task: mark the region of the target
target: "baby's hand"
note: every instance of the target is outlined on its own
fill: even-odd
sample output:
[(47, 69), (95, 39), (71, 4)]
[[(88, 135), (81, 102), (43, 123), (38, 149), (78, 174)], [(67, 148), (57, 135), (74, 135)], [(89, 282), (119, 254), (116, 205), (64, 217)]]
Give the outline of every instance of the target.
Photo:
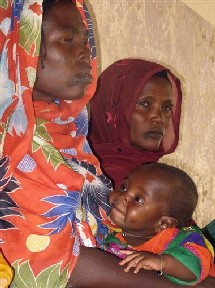
[(121, 250), (122, 253), (127, 254), (126, 258), (119, 262), (119, 265), (126, 265), (126, 267), (123, 271), (127, 272), (131, 269), (130, 268), (134, 267), (134, 273), (138, 273), (141, 268), (145, 269), (146, 270), (152, 270), (159, 271), (164, 269), (164, 262), (163, 264), (159, 255), (144, 251), (145, 252), (135, 251)]

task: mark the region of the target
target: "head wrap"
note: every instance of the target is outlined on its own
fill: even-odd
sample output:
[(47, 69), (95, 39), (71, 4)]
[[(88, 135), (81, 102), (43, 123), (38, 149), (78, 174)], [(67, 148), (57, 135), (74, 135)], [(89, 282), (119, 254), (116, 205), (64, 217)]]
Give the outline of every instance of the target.
[[(28, 0), (26, 1), (5, 1), (4, 7), (0, 7), (1, 27), (0, 31), (1, 41), (0, 51), (1, 57), (1, 78), (0, 87), (1, 91), (0, 106), (0, 120), (1, 118), (0, 135), (1, 144), (0, 151), (1, 155), (10, 155), (10, 169), (12, 170), (25, 154), (31, 144), (32, 140), (35, 122), (35, 118), (32, 99), (32, 92), (36, 76), (37, 65), (40, 48), (42, 17), (42, 0), (32, 1)], [(94, 38), (90, 33), (93, 33), (92, 24), (89, 13), (82, 0), (73, 1), (79, 10), (84, 22), (87, 28), (89, 22), (89, 32), (91, 55), (91, 64), (94, 81), (87, 89), (85, 96), (81, 99), (71, 103), (63, 101), (64, 107), (58, 106), (58, 115), (55, 115), (56, 118), (61, 117), (61, 118), (76, 117), (81, 111), (85, 105), (94, 94), (96, 86), (96, 56)]]
[(65, 287), (79, 252), (80, 238), (84, 245), (95, 245), (92, 233), (96, 233), (99, 223), (105, 216), (109, 208), (107, 201), (108, 188), (110, 183), (101, 173), (98, 161), (93, 155), (86, 139), (88, 131), (88, 117), (85, 105), (93, 95), (96, 85), (96, 57), (91, 18), (83, 0), (73, 1), (81, 14), (84, 23), (89, 30), (92, 72), (94, 79), (94, 83), (89, 85), (84, 96), (79, 100), (69, 101), (57, 100), (51, 104), (44, 101), (32, 101), (32, 93), (36, 75), (36, 71), (40, 47), (42, 16), (42, 0), (21, 0), (19, 1), (3, 1), (0, 7), (0, 54), (1, 58), (0, 107), (0, 163), (1, 167), (0, 180), (1, 207), (0, 238), (1, 247), (7, 259), (12, 265), (15, 270), (14, 286), (19, 287)]
[[(177, 146), (179, 138), (179, 128), (182, 96), (181, 91), (180, 81), (172, 74), (170, 70), (156, 63), (147, 61), (140, 59), (126, 59), (115, 62), (103, 71), (99, 78), (97, 91), (90, 103), (91, 111), (90, 130), (89, 134), (91, 143), (95, 153), (101, 161), (101, 165), (105, 174), (107, 175), (118, 185), (125, 176), (134, 168), (142, 163), (158, 161), (163, 155), (174, 152)], [(141, 151), (132, 146), (130, 138), (130, 127), (131, 117), (138, 99), (146, 83), (154, 74), (163, 70), (167, 72), (170, 81), (172, 85), (172, 99), (173, 103), (172, 118), (164, 136), (161, 145), (157, 151)]]

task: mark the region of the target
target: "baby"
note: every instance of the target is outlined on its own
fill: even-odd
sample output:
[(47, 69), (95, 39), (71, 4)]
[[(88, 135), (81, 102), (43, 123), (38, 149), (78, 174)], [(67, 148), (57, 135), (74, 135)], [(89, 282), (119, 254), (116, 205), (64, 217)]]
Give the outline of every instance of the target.
[(109, 196), (109, 200), (111, 205), (110, 220), (121, 229), (108, 230), (109, 235), (100, 243), (101, 248), (124, 259), (120, 262), (120, 265), (126, 265), (125, 272), (129, 271), (133, 266), (136, 274), (141, 268), (158, 271), (158, 276), (163, 274), (173, 282), (182, 285), (193, 285), (201, 281), (209, 275), (214, 274), (213, 255), (213, 250), (211, 245), (203, 235), (198, 227), (194, 226), (187, 226), (191, 219), (197, 203), (198, 197), (196, 186), (191, 178), (183, 171), (175, 167), (160, 163), (152, 163), (139, 166), (135, 169), (124, 179), (119, 188), (112, 191)]

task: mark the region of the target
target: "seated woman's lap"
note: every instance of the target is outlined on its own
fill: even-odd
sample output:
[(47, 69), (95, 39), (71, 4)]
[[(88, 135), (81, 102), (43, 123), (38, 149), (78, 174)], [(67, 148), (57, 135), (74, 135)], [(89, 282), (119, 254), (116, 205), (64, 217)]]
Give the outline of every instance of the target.
[[(66, 288), (106, 288), (104, 287), (113, 288), (129, 288), (133, 287), (138, 288), (172, 288), (183, 287), (173, 283), (168, 280), (165, 276), (158, 277), (155, 271), (149, 271), (141, 270), (139, 273), (135, 274), (132, 272), (125, 273), (122, 267), (118, 265), (119, 259), (112, 255), (98, 249), (92, 248), (81, 247), (81, 252), (78, 260), (73, 272), (71, 276), (70, 282)], [(215, 278), (209, 277), (201, 283), (197, 285), (191, 287), (202, 288), (215, 288)], [(182, 286), (187, 287), (189, 286)]]

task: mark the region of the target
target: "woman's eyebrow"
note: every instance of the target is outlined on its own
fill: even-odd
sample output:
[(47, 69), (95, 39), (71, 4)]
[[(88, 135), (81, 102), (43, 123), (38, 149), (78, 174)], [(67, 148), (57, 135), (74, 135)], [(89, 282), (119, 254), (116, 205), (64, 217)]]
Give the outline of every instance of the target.
[(89, 31), (86, 29), (77, 29), (76, 27), (72, 26), (67, 26), (59, 30), (60, 32), (69, 33), (78, 34), (80, 32), (82, 35), (87, 37), (87, 39), (89, 35)]
[(64, 31), (73, 32), (77, 33), (78, 31), (78, 29), (74, 26), (69, 25), (64, 27), (59, 29), (59, 31), (63, 31), (64, 33)]

